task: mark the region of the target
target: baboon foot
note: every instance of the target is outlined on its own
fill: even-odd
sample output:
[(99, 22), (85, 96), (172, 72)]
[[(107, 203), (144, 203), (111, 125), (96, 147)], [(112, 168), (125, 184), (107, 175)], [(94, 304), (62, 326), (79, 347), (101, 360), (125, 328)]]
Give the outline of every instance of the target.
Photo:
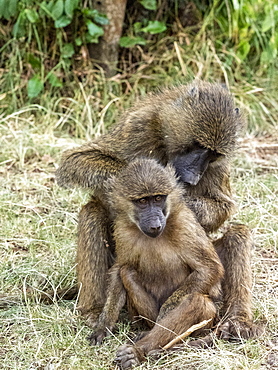
[(216, 335), (221, 339), (230, 340), (234, 340), (247, 339), (257, 337), (262, 333), (262, 329), (251, 321), (243, 321), (239, 319), (236, 318), (232, 319), (232, 318), (227, 320), (222, 323), (220, 323), (216, 330)]
[(102, 311), (103, 307), (101, 307), (93, 308), (89, 310), (85, 310), (81, 308), (77, 307), (78, 310), (85, 320), (86, 325), (91, 328), (94, 329), (96, 329), (98, 322), (99, 317)]
[(120, 368), (121, 369), (127, 369), (131, 368), (140, 364), (137, 351), (136, 350), (133, 346), (126, 344), (124, 345), (119, 347), (117, 351), (115, 360), (114, 361)]
[(104, 328), (106, 329), (98, 329), (92, 332), (87, 338), (91, 346), (98, 345), (99, 345), (103, 342), (104, 338), (105, 338), (111, 335), (111, 330), (108, 328)]
[[(169, 352), (175, 351), (176, 346), (174, 347), (173, 347), (167, 350), (161, 349), (156, 349), (152, 350), (147, 353), (147, 356), (152, 358), (153, 360), (157, 360), (162, 356)], [(184, 346), (183, 347), (184, 349)]]
[(209, 348), (213, 346), (214, 344), (214, 340), (215, 336), (213, 332), (211, 332), (211, 333), (203, 337), (199, 338), (195, 340), (192, 340), (187, 343), (188, 346), (196, 348)]

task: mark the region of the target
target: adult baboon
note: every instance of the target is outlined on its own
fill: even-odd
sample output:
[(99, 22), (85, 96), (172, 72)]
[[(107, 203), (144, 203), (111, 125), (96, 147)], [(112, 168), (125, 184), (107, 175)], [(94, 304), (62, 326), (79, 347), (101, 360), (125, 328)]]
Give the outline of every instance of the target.
[[(232, 213), (234, 209), (234, 202), (231, 195), (229, 162), (236, 147), (238, 137), (244, 125), (244, 116), (235, 106), (231, 95), (222, 85), (196, 81), (190, 84), (167, 89), (157, 94), (150, 94), (125, 113), (112, 131), (89, 143), (64, 153), (60, 167), (57, 172), (57, 181), (62, 186), (79, 186), (93, 190), (94, 194), (89, 203), (82, 208), (79, 219), (77, 259), (77, 271), (78, 281), (82, 286), (79, 301), (80, 312), (88, 317), (88, 322), (93, 326), (105, 301), (106, 291), (106, 276), (108, 268), (112, 265), (114, 250), (114, 243), (110, 233), (114, 217), (103, 188), (103, 182), (113, 175), (117, 175), (129, 162), (140, 156), (157, 159), (164, 166), (168, 163), (172, 163), (184, 187), (184, 201), (195, 214), (199, 223), (207, 233), (217, 230)], [(223, 280), (224, 306), (226, 320), (223, 324), (223, 334), (226, 338), (230, 336), (250, 337), (253, 333), (251, 302), (251, 271), (250, 262), (251, 236), (247, 227), (242, 225), (234, 225), (214, 244), (225, 268), (225, 276)]]
[(213, 245), (193, 213), (183, 201), (183, 186), (176, 181), (174, 169), (168, 166), (165, 168), (153, 159), (137, 159), (129, 164), (119, 175), (108, 182), (111, 188), (108, 197), (115, 213), (114, 234), (116, 250), (116, 262), (109, 271), (109, 281), (107, 289), (107, 299), (95, 329), (90, 338), (91, 344), (100, 344), (102, 340), (114, 327), (121, 309), (127, 300), (129, 312), (132, 317), (140, 315), (145, 318), (152, 329), (133, 345), (125, 345), (118, 350), (117, 361), (122, 368), (126, 369), (141, 362), (150, 351), (159, 349), (194, 325), (204, 320), (213, 320), (216, 314), (215, 300), (220, 298), (220, 281), (223, 275), (223, 267)]

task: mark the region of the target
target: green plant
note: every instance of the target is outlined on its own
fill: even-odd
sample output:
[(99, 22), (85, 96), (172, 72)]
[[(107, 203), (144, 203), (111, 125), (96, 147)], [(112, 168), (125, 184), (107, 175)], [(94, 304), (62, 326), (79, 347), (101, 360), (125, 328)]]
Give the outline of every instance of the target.
[[(132, 47), (136, 45), (146, 45), (148, 41), (147, 40), (146, 35), (153, 35), (162, 33), (167, 30), (166, 25), (164, 21), (152, 20), (145, 18), (140, 22), (135, 22), (129, 30), (130, 35), (121, 37), (120, 42), (120, 46), (128, 48)], [(147, 10), (155, 11), (158, 9), (157, 0), (139, 0), (140, 4)]]
[(218, 38), (215, 44), (216, 51), (225, 48), (226, 52), (234, 54), (236, 61), (239, 65), (248, 61), (251, 68), (260, 75), (268, 71), (272, 72), (277, 66), (278, 42), (277, 23), (278, 25), (278, 7), (277, 2), (273, 0), (266, 2), (259, 0), (228, 0), (224, 2), (220, 0), (213, 0), (210, 7), (207, 10), (207, 15), (201, 29), (199, 35), (201, 38), (205, 31), (213, 35), (214, 38)]
[[(10, 22), (13, 26), (9, 28), (9, 34), (14, 38), (12, 42), (21, 44), (22, 53), (25, 57), (25, 60), (32, 70), (29, 74), (27, 86), (27, 93), (29, 98), (37, 97), (43, 90), (47, 82), (53, 87), (63, 87), (63, 82), (59, 75), (64, 68), (64, 70), (72, 64), (71, 59), (78, 49), (88, 43), (97, 43), (100, 36), (104, 34), (103, 26), (109, 23), (107, 17), (96, 10), (83, 7), (79, 0), (52, 0), (48, 1), (30, 0), (0, 0), (0, 17), (4, 18)], [(49, 58), (49, 51), (52, 53), (51, 68), (46, 68)], [(23, 41), (28, 41), (31, 46), (25, 46), (26, 55), (24, 52)], [(9, 45), (5, 44), (2, 49), (9, 48)]]

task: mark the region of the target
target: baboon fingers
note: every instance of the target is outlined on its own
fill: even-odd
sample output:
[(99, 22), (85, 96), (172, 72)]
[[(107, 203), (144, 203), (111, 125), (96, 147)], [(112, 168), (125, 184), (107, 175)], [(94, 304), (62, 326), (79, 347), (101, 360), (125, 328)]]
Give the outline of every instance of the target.
[(92, 332), (91, 335), (88, 336), (87, 339), (88, 340), (90, 345), (92, 346), (96, 345), (100, 345), (103, 342), (104, 338), (111, 335), (111, 330), (108, 328), (104, 328), (106, 329), (99, 329), (95, 331)]
[(124, 345), (119, 347), (116, 354), (116, 359), (115, 357), (114, 361), (120, 368), (121, 369), (127, 369), (131, 368), (140, 364), (140, 360), (139, 360), (137, 352), (134, 347), (127, 344)]
[(195, 340), (192, 340), (187, 343), (188, 346), (196, 348), (209, 348), (213, 346), (214, 345), (215, 337), (214, 332), (212, 332), (207, 335), (203, 337), (199, 338)]
[(257, 337), (262, 334), (262, 328), (261, 328), (250, 321), (242, 321), (236, 318), (234, 319), (229, 319), (226, 321), (220, 324), (219, 325), (216, 330), (216, 335), (221, 339), (235, 341), (243, 339), (247, 339)]

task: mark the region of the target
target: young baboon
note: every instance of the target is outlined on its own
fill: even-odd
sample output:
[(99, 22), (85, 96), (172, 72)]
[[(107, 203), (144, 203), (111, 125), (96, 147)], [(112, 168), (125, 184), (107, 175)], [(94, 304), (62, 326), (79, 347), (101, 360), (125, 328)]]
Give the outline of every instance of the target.
[[(230, 174), (229, 163), (237, 144), (237, 139), (244, 125), (244, 116), (235, 106), (231, 94), (220, 85), (199, 81), (195, 81), (188, 85), (182, 85), (153, 94), (148, 95), (126, 112), (112, 131), (89, 143), (64, 153), (57, 174), (57, 181), (62, 186), (79, 186), (92, 189), (94, 194), (89, 203), (84, 206), (80, 212), (78, 233), (77, 266), (78, 283), (82, 286), (79, 298), (79, 306), (82, 314), (88, 316), (88, 322), (93, 326), (105, 301), (107, 269), (113, 264), (114, 244), (111, 234), (111, 226), (114, 217), (103, 188), (103, 182), (113, 175), (117, 175), (129, 162), (140, 156), (155, 159), (163, 165), (170, 163), (175, 167), (176, 173), (184, 187), (184, 201), (195, 214), (199, 223), (207, 233), (217, 230), (232, 213), (235, 207), (230, 188)], [(225, 278), (223, 282), (225, 320), (218, 330), (226, 338), (236, 335), (245, 338), (253, 335), (254, 326), (252, 322), (250, 252), (252, 242), (250, 233), (247, 227), (242, 225), (233, 225), (215, 244), (225, 269)]]
[(168, 166), (165, 168), (153, 159), (138, 159), (133, 161), (116, 177), (108, 182), (111, 188), (108, 196), (115, 214), (114, 235), (116, 246), (116, 262), (110, 270), (107, 292), (107, 300), (96, 327), (90, 338), (91, 344), (99, 344), (105, 336), (111, 332), (117, 320), (121, 309), (127, 300), (129, 311), (132, 317), (140, 315), (145, 318), (152, 329), (133, 345), (123, 345), (118, 351), (116, 360), (123, 370), (140, 363), (150, 351), (161, 348), (175, 337), (201, 321), (215, 318), (216, 310), (213, 300), (219, 297), (220, 280), (223, 275), (223, 267), (213, 245), (193, 213), (183, 201), (183, 187), (176, 181), (174, 169)]

